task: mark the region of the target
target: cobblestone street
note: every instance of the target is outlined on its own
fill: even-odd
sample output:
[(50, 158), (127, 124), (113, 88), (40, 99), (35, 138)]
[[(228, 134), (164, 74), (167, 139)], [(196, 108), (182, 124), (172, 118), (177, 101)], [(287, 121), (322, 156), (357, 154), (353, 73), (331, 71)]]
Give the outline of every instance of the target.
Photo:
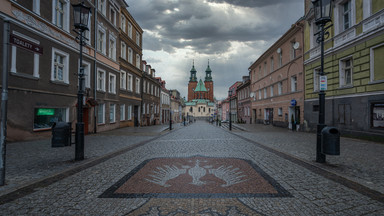
[[(314, 163), (315, 134), (298, 132), (294, 133), (285, 129), (267, 128), (263, 126), (251, 126), (231, 132), (223, 128), (200, 121), (187, 126), (175, 125), (175, 130), (165, 132), (161, 126), (149, 133), (150, 127), (134, 132), (122, 129), (86, 137), (86, 160), (82, 162), (70, 162), (73, 146), (65, 149), (49, 149), (49, 141), (41, 142), (32, 149), (26, 144), (17, 143), (9, 148), (7, 163), (7, 185), (1, 188), (0, 205), (1, 215), (200, 215), (346, 215), (384, 215), (383, 176), (381, 165), (384, 146), (380, 144), (350, 139), (342, 138), (342, 154), (340, 158), (330, 157), (327, 164), (321, 165)], [(347, 149), (348, 145), (358, 149), (361, 145), (366, 147), (359, 152), (352, 153)], [(47, 156), (38, 154), (39, 149), (46, 151)], [(370, 154), (364, 159), (362, 150)], [(52, 167), (41, 166), (47, 164), (51, 163)]]

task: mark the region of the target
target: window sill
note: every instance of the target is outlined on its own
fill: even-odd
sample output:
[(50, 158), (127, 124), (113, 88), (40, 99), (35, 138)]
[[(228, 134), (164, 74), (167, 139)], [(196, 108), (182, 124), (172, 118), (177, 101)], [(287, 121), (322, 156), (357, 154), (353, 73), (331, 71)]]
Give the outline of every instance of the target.
[(32, 75), (23, 73), (13, 72), (11, 72), (9, 73), (13, 76), (15, 76), (19, 77), (24, 78), (35, 80), (39, 80), (39, 77), (36, 77)]
[(48, 131), (52, 130), (50, 129), (52, 128), (41, 128), (39, 129), (33, 129), (33, 132)]
[(105, 90), (102, 90), (98, 89), (97, 92), (102, 93), (106, 93)]
[(51, 83), (65, 86), (69, 86), (69, 83), (67, 83), (60, 81), (50, 80)]
[(97, 123), (99, 127), (100, 126), (104, 126), (106, 124), (104, 123)]
[(367, 84), (372, 85), (377, 84), (384, 83), (384, 80), (378, 80), (376, 81), (371, 81)]
[(345, 86), (341, 86), (337, 89), (341, 89), (339, 90), (344, 89), (349, 89), (355, 87), (352, 85), (343, 85)]

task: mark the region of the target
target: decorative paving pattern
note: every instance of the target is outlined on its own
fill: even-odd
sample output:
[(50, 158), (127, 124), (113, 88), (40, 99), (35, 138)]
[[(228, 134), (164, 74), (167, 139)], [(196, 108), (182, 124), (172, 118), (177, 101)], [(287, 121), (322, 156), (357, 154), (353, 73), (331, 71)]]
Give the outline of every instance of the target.
[(190, 215), (219, 216), (246, 216), (250, 215), (255, 216), (264, 216), (264, 215), (250, 208), (243, 204), (237, 199), (166, 199), (162, 199), (154, 198), (149, 201), (140, 208), (129, 213), (126, 215), (154, 216), (153, 215), (159, 216)]
[(251, 161), (234, 158), (216, 158), (197, 156), (186, 158), (158, 158), (147, 160), (142, 163), (99, 196), (101, 198), (202, 198), (228, 198), (251, 197), (290, 197), (291, 195), (274, 180)]

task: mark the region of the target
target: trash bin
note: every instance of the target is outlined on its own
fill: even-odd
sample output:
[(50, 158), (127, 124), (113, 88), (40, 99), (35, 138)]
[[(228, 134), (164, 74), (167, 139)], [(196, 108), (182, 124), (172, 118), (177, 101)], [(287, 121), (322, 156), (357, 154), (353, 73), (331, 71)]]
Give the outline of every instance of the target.
[(340, 155), (340, 134), (339, 130), (335, 127), (326, 127), (321, 130), (322, 141), (322, 146), (321, 153), (329, 155)]
[(71, 123), (69, 122), (57, 122), (56, 124), (55, 122), (52, 128), (52, 139), (51, 141), (52, 147), (61, 147), (70, 146), (71, 144)]

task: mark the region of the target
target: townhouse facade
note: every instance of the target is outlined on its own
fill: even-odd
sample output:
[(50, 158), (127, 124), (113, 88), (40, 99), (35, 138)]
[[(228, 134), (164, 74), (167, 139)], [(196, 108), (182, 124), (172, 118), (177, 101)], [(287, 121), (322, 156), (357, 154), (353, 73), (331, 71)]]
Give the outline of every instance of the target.
[[(141, 82), (143, 76), (141, 64), (142, 52), (142, 40), (141, 36), (144, 32), (128, 11), (126, 7), (120, 7), (120, 14), (119, 43), (117, 46), (119, 49), (120, 57), (119, 55), (120, 73), (119, 106), (120, 110), (119, 114), (120, 124), (121, 127), (128, 126), (138, 126), (140, 125), (142, 94), (142, 80)], [(114, 12), (110, 13), (114, 15)]]
[[(77, 112), (78, 73), (80, 66), (77, 33), (73, 31), (73, 10), (71, 4), (78, 4), (76, 0), (1, 0), (0, 5), (0, 28), (3, 29), (9, 21), (10, 39), (8, 62), (9, 67), (8, 110), (8, 140), (32, 139), (49, 136), (54, 122), (70, 122), (74, 131)], [(142, 38), (143, 30), (129, 13), (127, 3), (123, 0), (88, 0), (83, 3), (92, 9), (87, 32), (85, 30), (86, 44), (83, 48), (83, 65), (85, 76), (85, 88), (83, 110), (83, 118), (86, 134), (109, 130), (121, 127), (142, 125), (143, 77), (148, 75), (142, 69)], [(154, 119), (159, 122), (160, 89), (149, 96), (155, 98), (157, 108), (153, 107)], [(161, 86), (153, 77), (148, 77), (154, 86)], [(0, 35), (1, 41), (4, 35)]]
[(229, 120), (229, 115), (231, 115), (231, 121), (237, 123), (235, 122), (239, 122), (238, 113), (238, 94), (237, 90), (240, 85), (242, 85), (242, 82), (238, 81), (229, 87), (229, 92), (231, 92), (231, 94), (228, 94), (228, 101), (229, 105), (228, 110), (228, 119), (226, 120)]
[(304, 28), (302, 19), (300, 19), (266, 51), (249, 67), (249, 71), (252, 100), (252, 122), (263, 124), (271, 124), (275, 126), (285, 127), (291, 129), (297, 125), (302, 125), (304, 118), (304, 86), (303, 53), (303, 30)]
[(151, 68), (152, 67), (143, 60), (143, 68), (145, 68), (143, 75), (142, 82), (143, 86), (142, 87), (142, 118), (141, 125), (146, 126), (155, 125), (160, 124), (160, 96), (161, 86), (159, 80), (155, 78), (155, 69)]
[[(369, 136), (375, 135), (383, 136), (384, 122), (384, 74), (383, 70), (384, 65), (382, 60), (384, 56), (384, 1), (368, 0), (337, 0), (333, 2), (332, 14), (333, 12), (332, 22), (333, 26), (329, 28), (329, 36), (324, 43), (324, 70), (327, 80), (325, 104), (325, 124), (338, 127), (343, 134), (361, 134)], [(317, 27), (314, 22), (313, 11), (311, 1), (305, 0), (306, 17), (305, 28), (304, 65), (306, 86), (305, 87), (305, 110), (304, 117), (307, 130), (316, 130), (317, 116), (313, 114), (319, 112), (318, 95), (319, 89), (320, 47), (316, 42)]]
[(161, 86), (160, 93), (160, 120), (161, 124), (167, 124), (169, 123), (170, 103), (170, 97), (169, 90), (166, 89), (166, 81), (161, 79), (160, 77), (155, 78), (157, 79)]
[(236, 91), (238, 92), (238, 109), (237, 114), (238, 112), (239, 123), (243, 123), (250, 124), (252, 123), (251, 113), (251, 109), (250, 86), (250, 80), (249, 76), (243, 76), (243, 80), (242, 84), (238, 86)]

